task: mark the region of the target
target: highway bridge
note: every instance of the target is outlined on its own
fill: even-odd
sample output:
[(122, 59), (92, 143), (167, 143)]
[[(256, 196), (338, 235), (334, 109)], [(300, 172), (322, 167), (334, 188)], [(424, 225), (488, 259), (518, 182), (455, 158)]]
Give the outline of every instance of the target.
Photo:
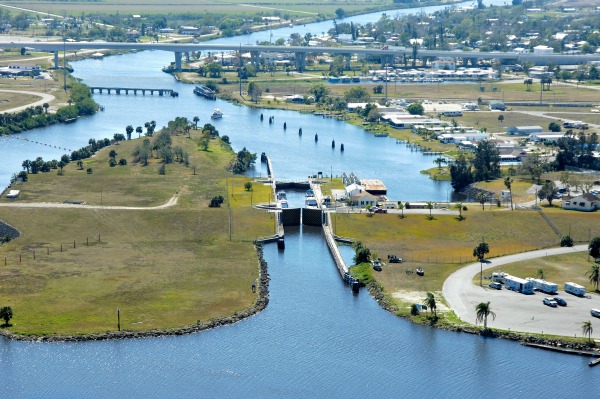
[[(382, 65), (393, 65), (397, 59), (413, 59), (413, 48), (397, 47), (390, 47), (386, 49), (382, 49), (359, 47), (317, 47), (228, 44), (206, 43), (136, 43), (114, 42), (37, 42), (0, 43), (0, 48), (24, 47), (40, 51), (54, 52), (54, 67), (59, 68), (58, 56), (61, 51), (76, 51), (88, 49), (105, 49), (126, 51), (139, 50), (157, 50), (173, 52), (175, 56), (175, 68), (181, 71), (182, 59), (182, 54), (186, 52), (231, 51), (239, 51), (251, 54), (251, 61), (257, 65), (261, 52), (282, 53), (295, 53), (296, 66), (300, 71), (304, 68), (307, 54), (321, 54), (326, 53), (345, 56), (348, 68), (352, 55), (380, 57)], [(551, 63), (559, 65), (577, 65), (592, 61), (600, 61), (600, 54), (545, 54), (500, 52), (454, 51), (417, 49), (417, 57), (425, 61), (443, 57), (460, 58), (464, 60), (470, 60), (473, 66), (478, 59), (497, 59), (504, 63), (516, 63), (531, 62), (535, 65), (547, 65)]]

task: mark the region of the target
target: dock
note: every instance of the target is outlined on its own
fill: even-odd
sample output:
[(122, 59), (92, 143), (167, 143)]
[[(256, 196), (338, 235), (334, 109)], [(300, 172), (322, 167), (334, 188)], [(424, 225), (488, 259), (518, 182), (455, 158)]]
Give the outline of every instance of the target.
[[(524, 342), (523, 345), (529, 347), (531, 347), (553, 351), (568, 354), (593, 357), (599, 357), (591, 362), (590, 361), (590, 367), (600, 363), (600, 352), (598, 351), (577, 349), (563, 347), (544, 344), (532, 343)], [(592, 365), (591, 363), (596, 363)]]
[(179, 93), (171, 89), (147, 88), (136, 88), (114, 87), (89, 87), (93, 95), (96, 91), (101, 94), (106, 91), (109, 95), (113, 93), (119, 95), (123, 93), (127, 95), (131, 92), (136, 96), (139, 92), (145, 96), (147, 92), (151, 95), (158, 94), (158, 96), (163, 96), (168, 95), (172, 97), (178, 97)]
[[(274, 213), (275, 221), (275, 234), (278, 238), (277, 242), (278, 244), (278, 248), (282, 249), (285, 247), (284, 238), (284, 229), (282, 220), (281, 215), (281, 210), (277, 209)], [(273, 197), (276, 203), (277, 196), (276, 195), (277, 185), (273, 167), (271, 161), (270, 157), (266, 156), (267, 170), (270, 178), (271, 184), (271, 189), (273, 193)]]

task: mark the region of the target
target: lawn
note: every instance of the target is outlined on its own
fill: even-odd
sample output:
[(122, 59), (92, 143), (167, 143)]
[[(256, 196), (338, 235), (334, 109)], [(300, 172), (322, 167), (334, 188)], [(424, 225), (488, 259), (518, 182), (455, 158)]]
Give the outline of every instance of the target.
[[(268, 197), (269, 187), (254, 182), (252, 191), (245, 191), (244, 184), (249, 179), (238, 176), (229, 179), (229, 197), (225, 183), (225, 169), (234, 154), (218, 140), (212, 140), (208, 152), (197, 149), (198, 132), (192, 130), (191, 137), (174, 135), (173, 142), (189, 151), (191, 164), (205, 165), (194, 170), (181, 164), (168, 164), (165, 175), (158, 175), (158, 162), (155, 158), (145, 167), (134, 163), (130, 152), (142, 139), (128, 141), (103, 149), (94, 157), (85, 161), (84, 169), (93, 168), (92, 175), (80, 170), (73, 164), (67, 165), (62, 176), (55, 172), (30, 176), (31, 181), (16, 186), (24, 195), (17, 202), (61, 202), (65, 199), (80, 199), (91, 205), (103, 205), (97, 209), (71, 208), (1, 208), (1, 219), (20, 230), (22, 237), (0, 247), (0, 255), (7, 258), (0, 265), (0, 294), (3, 306), (10, 305), (15, 313), (11, 331), (27, 334), (83, 334), (116, 330), (115, 308), (120, 307), (122, 328), (135, 331), (173, 328), (228, 315), (251, 306), (257, 297), (250, 291), (250, 282), (258, 277), (258, 262), (253, 243), (254, 238), (272, 235), (273, 226), (267, 213), (251, 207), (251, 202)], [(114, 205), (145, 207), (163, 204), (174, 195), (178, 197), (177, 205), (161, 209), (116, 209)], [(113, 148), (129, 162), (126, 166), (108, 167), (108, 153)], [(213, 195), (223, 195), (232, 207), (209, 208), (208, 204)]]

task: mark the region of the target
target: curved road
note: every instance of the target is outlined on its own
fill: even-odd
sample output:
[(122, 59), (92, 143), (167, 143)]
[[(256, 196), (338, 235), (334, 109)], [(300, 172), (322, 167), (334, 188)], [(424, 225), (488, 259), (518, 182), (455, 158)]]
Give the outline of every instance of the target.
[(92, 205), (64, 203), (40, 202), (33, 203), (19, 202), (15, 203), (9, 202), (0, 202), (0, 207), (36, 208), (67, 208), (90, 209), (136, 210), (153, 210), (164, 209), (176, 205), (178, 201), (178, 195), (176, 194), (163, 204), (157, 206), (145, 207), (121, 206), (114, 206)]
[(1, 111), (0, 110), (0, 114), (12, 112), (17, 112), (25, 109), (29, 107), (34, 107), (39, 105), (43, 105), (45, 103), (49, 103), (55, 99), (55, 96), (50, 94), (36, 92), (15, 90), (6, 90), (2, 89), (0, 92), (14, 93), (21, 94), (27, 94), (38, 97), (41, 97), (41, 99), (37, 101), (21, 106)]
[[(568, 303), (567, 307), (551, 308), (542, 304), (542, 299), (548, 295), (537, 293), (533, 295), (524, 295), (505, 289), (499, 290), (489, 289), (486, 284), (490, 281), (484, 280), (484, 288), (472, 283), (473, 277), (480, 273), (480, 263), (473, 263), (451, 274), (444, 283), (442, 293), (448, 304), (461, 320), (475, 325), (475, 308), (478, 303), (490, 301), (492, 310), (496, 315), (496, 319), (488, 318), (489, 327), (522, 332), (539, 333), (567, 336), (581, 335), (582, 321), (591, 320), (595, 331), (594, 336), (600, 339), (600, 320), (591, 317), (590, 308), (600, 308), (600, 296), (596, 295), (581, 298), (562, 292), (562, 281), (556, 281), (559, 286), (559, 293)], [(500, 270), (498, 266), (515, 262), (540, 258), (547, 256), (586, 251), (588, 246), (585, 244), (572, 247), (551, 248), (491, 259), (492, 264), (484, 264), (483, 270)]]

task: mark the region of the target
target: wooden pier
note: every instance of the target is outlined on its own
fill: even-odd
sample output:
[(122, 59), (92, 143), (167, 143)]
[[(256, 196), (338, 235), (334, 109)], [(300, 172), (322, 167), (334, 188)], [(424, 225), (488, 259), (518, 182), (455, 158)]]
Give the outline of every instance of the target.
[(109, 94), (113, 94), (121, 95), (123, 92), (126, 96), (131, 92), (136, 95), (140, 92), (144, 97), (147, 92), (151, 95), (158, 94), (158, 96), (163, 96), (167, 95), (173, 97), (178, 97), (179, 93), (171, 89), (142, 88), (135, 88), (113, 87), (90, 87), (91, 93), (93, 94), (96, 92), (103, 94), (105, 90)]
[(598, 351), (577, 349), (563, 347), (544, 344), (532, 343), (524, 342), (523, 345), (526, 346), (558, 352), (568, 354), (593, 357), (599, 357), (589, 363), (591, 367), (597, 365), (600, 361), (600, 352)]

